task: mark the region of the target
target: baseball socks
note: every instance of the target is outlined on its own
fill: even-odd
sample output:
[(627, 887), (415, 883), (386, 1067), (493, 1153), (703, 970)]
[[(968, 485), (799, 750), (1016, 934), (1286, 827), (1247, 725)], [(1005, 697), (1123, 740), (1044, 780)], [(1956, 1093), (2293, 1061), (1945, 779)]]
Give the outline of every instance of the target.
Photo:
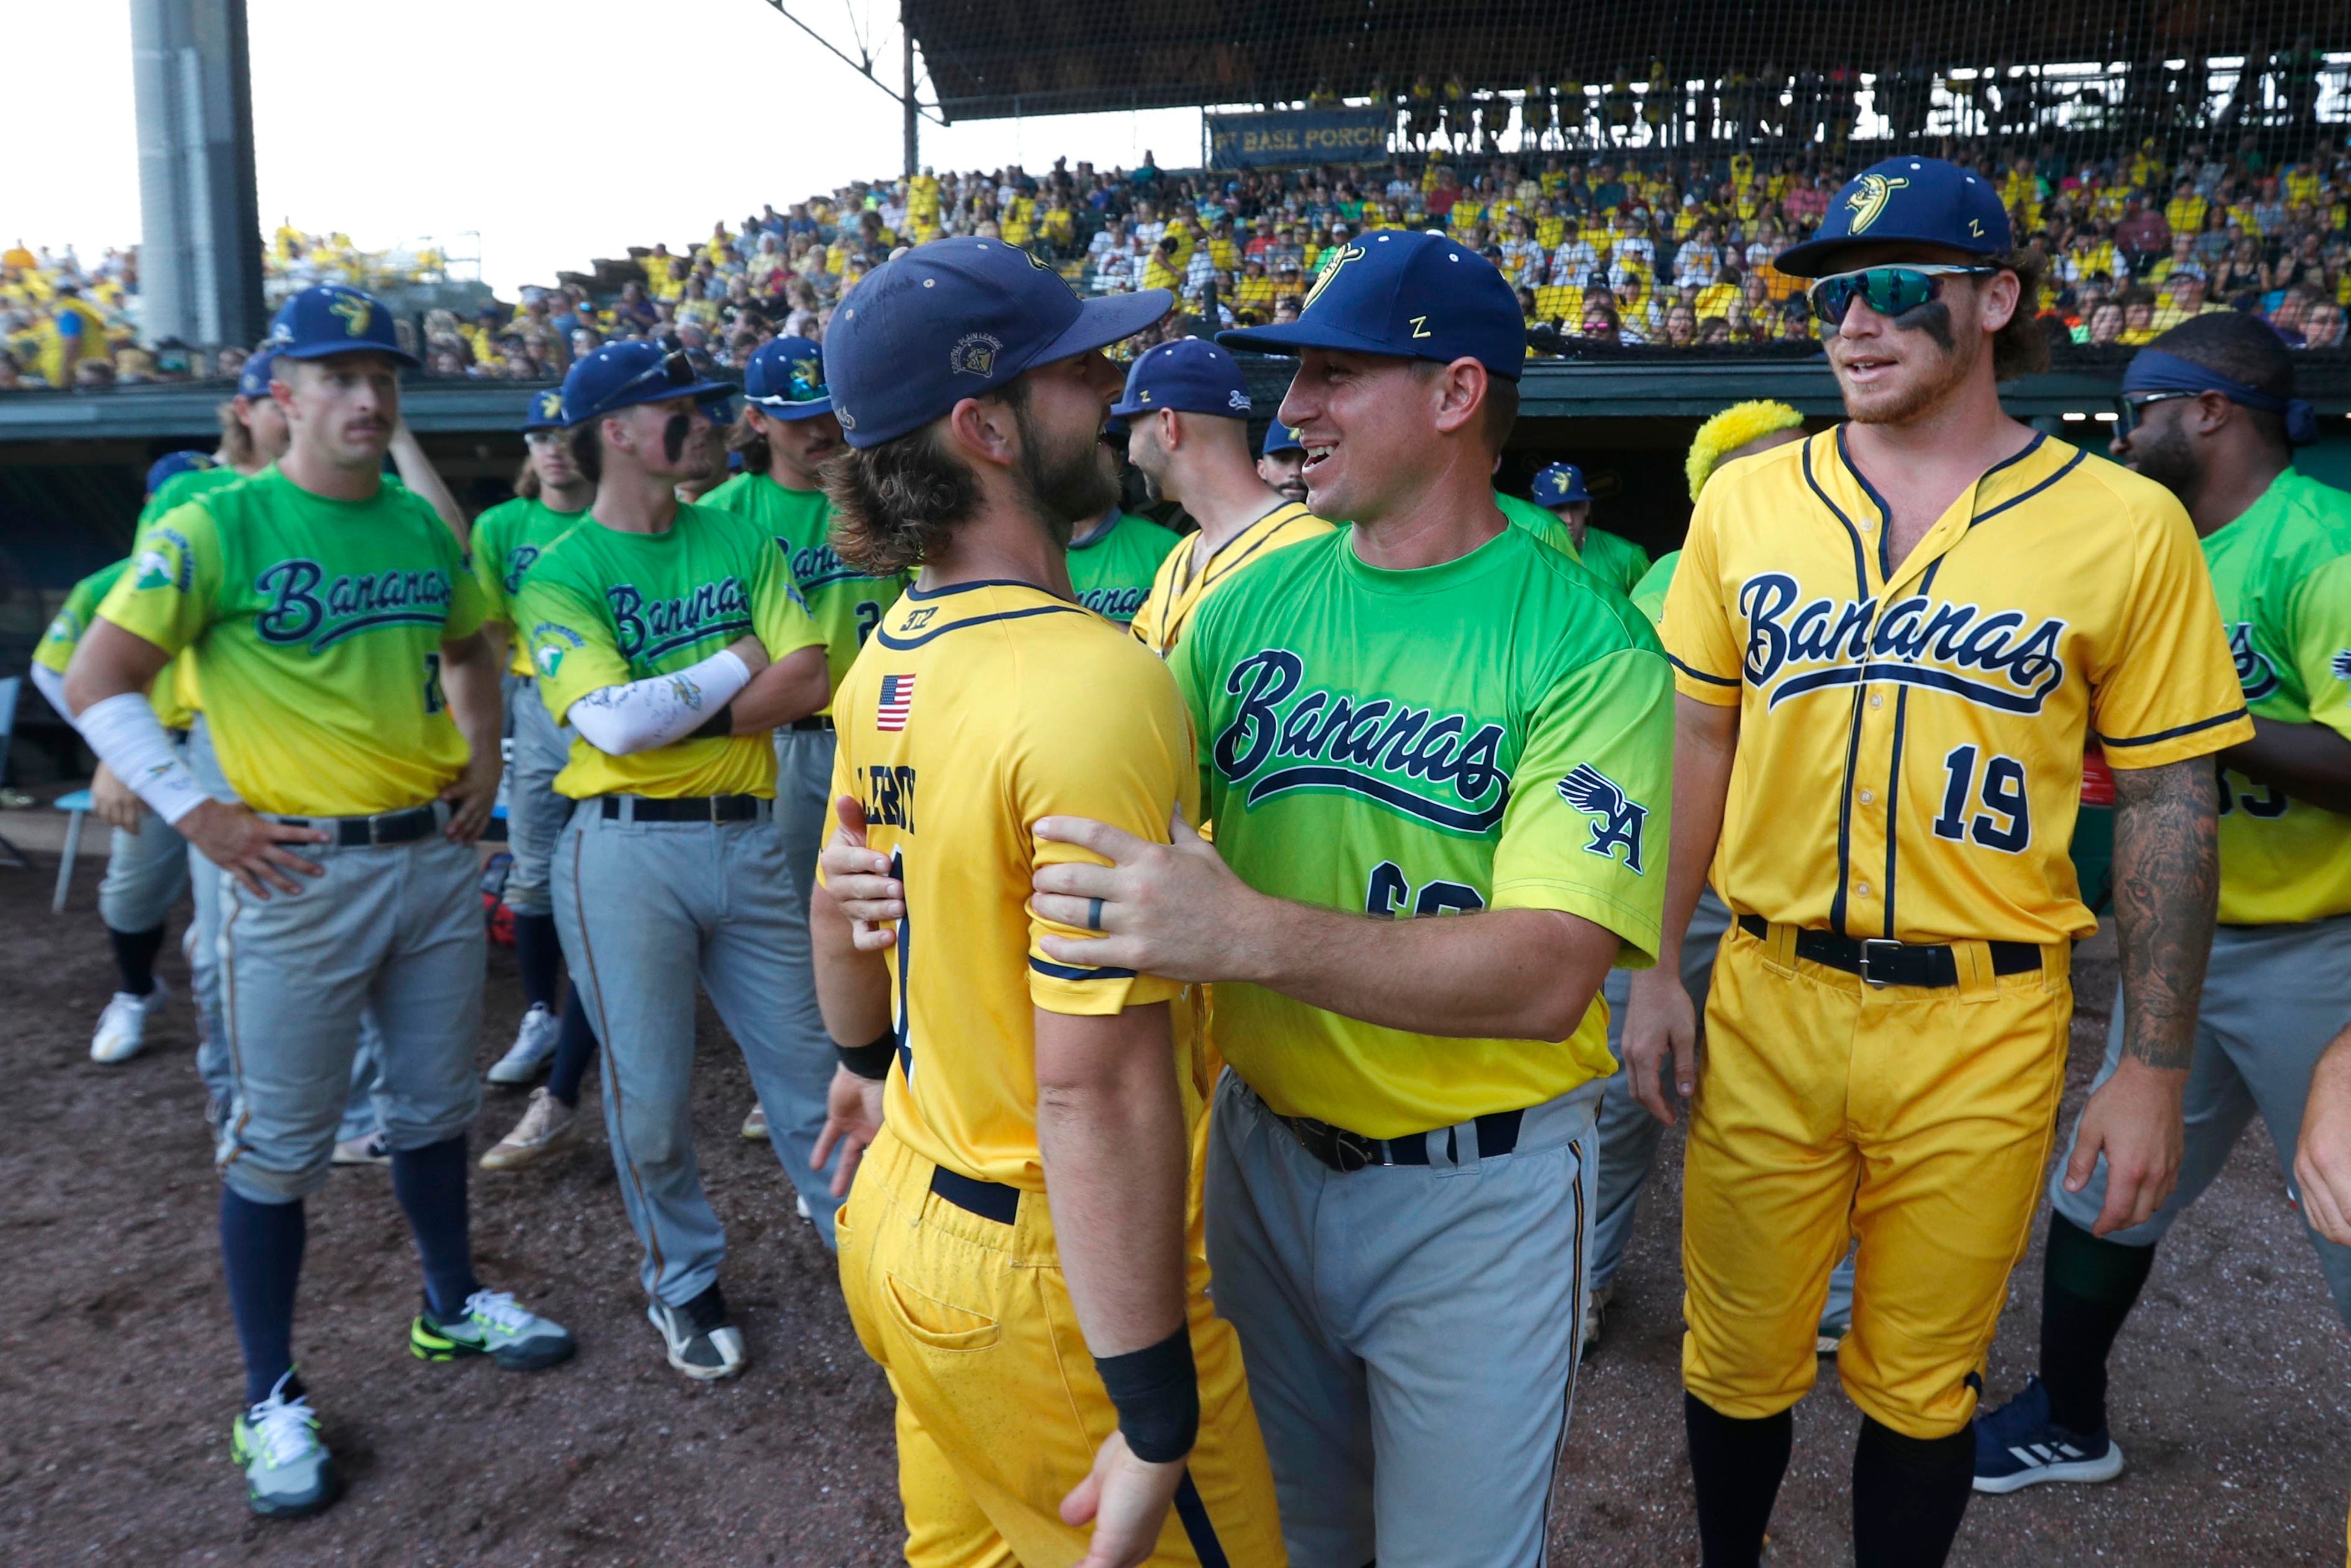
[(159, 925), (152, 930), (133, 933), (107, 928), (121, 979), (120, 991), (129, 996), (145, 998), (155, 990), (154, 964), (165, 936), (164, 926)]
[(553, 1008), (557, 1000), (561, 955), (554, 917), (550, 915), (516, 915), (514, 918), (515, 942), (519, 974), (526, 1005)]
[(585, 1072), (593, 1061), (599, 1044), (588, 1020), (588, 1008), (574, 984), (567, 984), (559, 1039), (546, 1087), (551, 1097), (576, 1109)]
[(2060, 1215), (2052, 1214), (2044, 1265), (2044, 1289), (2040, 1343), (2040, 1378), (2048, 1394), (2051, 1421), (2074, 1433), (2094, 1434), (2106, 1429), (2107, 1361), (2113, 1346), (2151, 1270), (2155, 1248), (2127, 1246), (2096, 1238)]
[(230, 1301), (246, 1367), (247, 1406), (264, 1403), (292, 1367), (290, 1343), (295, 1300), (306, 1243), (305, 1207), (300, 1200), (272, 1204), (253, 1201), (223, 1186), (218, 1224)]
[(1938, 1438), (1910, 1438), (1865, 1415), (1851, 1473), (1855, 1568), (1942, 1568), (1972, 1492), (1976, 1443), (1971, 1427)]
[(1789, 1410), (1754, 1420), (1728, 1416), (1686, 1392), (1684, 1403), (1686, 1427), (1696, 1490), (1703, 1568), (1753, 1568), (1759, 1563), (1770, 1515), (1789, 1460), (1792, 1439), (1792, 1417)]
[(470, 1251), (466, 1188), (466, 1145), (463, 1134), (419, 1149), (392, 1152), (392, 1181), (397, 1199), (411, 1226), (422, 1261), (428, 1309), (439, 1319), (462, 1317), (467, 1301), (481, 1287), (473, 1271)]

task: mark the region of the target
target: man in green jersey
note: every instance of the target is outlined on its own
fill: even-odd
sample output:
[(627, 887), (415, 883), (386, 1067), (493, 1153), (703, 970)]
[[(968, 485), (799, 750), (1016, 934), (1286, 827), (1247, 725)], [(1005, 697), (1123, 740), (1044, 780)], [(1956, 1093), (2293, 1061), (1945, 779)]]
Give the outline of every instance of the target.
[[(624, 1207), (645, 1248), (641, 1277), (671, 1365), (695, 1380), (732, 1376), (747, 1356), (718, 1286), (726, 1239), (700, 1183), (690, 1118), (697, 977), (740, 1048), (762, 1103), (822, 1105), (835, 1064), (826, 1039), (809, 1059), (778, 1005), (810, 971), (801, 893), (772, 822), (777, 759), (769, 732), (819, 710), (829, 697), (824, 645), (770, 532), (737, 514), (675, 499), (710, 424), (698, 400), (713, 392), (684, 357), (636, 340), (608, 345), (575, 363), (564, 381), (563, 409), (576, 461), (597, 492), (589, 512), (532, 563), (517, 607), (549, 715), (576, 731), (555, 789), (578, 802), (556, 848), (552, 879), (556, 920), (569, 967), (603, 1048), (605, 1122)], [(831, 1241), (831, 1174), (779, 1135), (777, 1152)]]
[[(1113, 506), (1100, 519), (1080, 528), (1068, 547), (1068, 570), (1080, 603), (1120, 625), (1130, 626), (1150, 593), (1156, 571), (1179, 540), (1176, 532)], [(1120, 460), (1116, 449), (1106, 440), (1100, 448), (1106, 469), (1115, 476)]]
[(1572, 1396), (1593, 1191), (1594, 1109), (1611, 1063), (1597, 990), (1611, 964), (1646, 962), (1657, 946), (1671, 747), (1670, 675), (1652, 633), (1616, 596), (1500, 516), (1488, 481), (1516, 411), (1524, 329), (1509, 284), (1465, 246), (1433, 234), (1384, 231), (1342, 247), (1293, 324), (1221, 334), (1226, 345), (1300, 354), (1301, 366), (1277, 417), (1299, 432), (1313, 510), (1353, 525), (1270, 555), (1203, 603), (1169, 662), (1191, 709), (1215, 845), (1181, 828), (1165, 847), (1071, 818), (1040, 821), (1039, 837), (1078, 843), (1115, 862), (1051, 864), (1036, 873), (1038, 913), (1105, 936), (1043, 941), (1051, 959), (1216, 983), (1213, 1040), (1232, 1069), (1219, 1087), (1207, 1149), (1207, 1219), (1219, 1312), (1237, 1324), (1275, 1475), (1290, 1559), (1301, 1568), (1357, 1568), (1369, 1559), (1462, 1568), (1541, 1560), (1552, 1474)]
[[(904, 575), (869, 576), (847, 567), (832, 548), (831, 504), (819, 486), (818, 469), (843, 447), (818, 346), (804, 338), (774, 339), (756, 350), (745, 369), (745, 411), (732, 442), (747, 469), (710, 493), (703, 503), (750, 518), (772, 537), (825, 640), (830, 687), (837, 690), (868, 636), (907, 585)], [(804, 923), (821, 834), (835, 751), (835, 731), (829, 701), (824, 708), (777, 729), (776, 821), (799, 894), (794, 917)], [(806, 1103), (759, 1105), (753, 1114), (758, 1132), (803, 1166), (826, 1119), (822, 1092)], [(778, 998), (799, 1054), (816, 1061), (830, 1052), (810, 972), (802, 972), (791, 991)], [(804, 931), (793, 943), (796, 953), (809, 948)]]
[(1579, 465), (1556, 462), (1535, 475), (1531, 490), (1534, 503), (1559, 517), (1581, 561), (1598, 577), (1621, 591), (1629, 592), (1648, 568), (1646, 554), (1637, 544), (1590, 525), (1593, 500)]
[[(2294, 359), (2262, 321), (2225, 311), (2180, 323), (2140, 350), (2126, 371), (2113, 455), (2178, 495), (2200, 538), (2255, 737), (2220, 753), (2219, 909), (2184, 1102), (2186, 1143), (2176, 1186), (2146, 1223), (2094, 1236), (2107, 1183), (2103, 1163), (2093, 1176), (2073, 1145), (2053, 1175), (2038, 1375), (2007, 1406), (1976, 1416), (1976, 1490), (2001, 1494), (2047, 1481), (2101, 1481), (2120, 1474), (2123, 1455), (2106, 1429), (2106, 1361), (2168, 1228), (2217, 1176), (2252, 1118), (2261, 1115), (2286, 1178), (2317, 1061), (2351, 1013), (2351, 497), (2294, 470), (2292, 449), (2313, 436), (2312, 410), (2294, 397)], [(2351, 1246), (2311, 1236), (2339, 1314), (2351, 1325)], [(2117, 1004), (2098, 1083), (2115, 1076), (2123, 1051), (2123, 1009)]]
[[(495, 654), (480, 633), (483, 608), (451, 532), (414, 494), (383, 486), (380, 470), (398, 420), (400, 350), (388, 308), (357, 289), (322, 285), (287, 300), (272, 329), (273, 394), (287, 413), (291, 444), (274, 469), (175, 508), (152, 526), (68, 666), (65, 695), (91, 747), (222, 873), (220, 954), (234, 1099), (220, 1149), (223, 1257), (248, 1385), (232, 1444), (256, 1513), (298, 1516), (328, 1506), (340, 1489), (291, 1357), (291, 1326), (305, 1234), (303, 1198), (325, 1180), (365, 1008), (381, 1031), (381, 1107), (395, 1189), (423, 1261), (425, 1302), (410, 1327), (411, 1352), (430, 1360), (483, 1354), (515, 1370), (547, 1366), (573, 1354), (569, 1333), (475, 1279), (467, 1234), (465, 1134), (480, 1097), (474, 1068), (486, 951), (473, 846), (495, 802), (500, 717)], [(176, 757), (143, 694), (167, 660), (184, 652), (194, 658), (218, 762), (235, 800), (213, 799)]]
[(487, 607), (489, 635), (507, 654), (505, 687), (509, 729), (507, 787), (510, 865), (500, 895), (512, 915), (526, 1011), (515, 1042), (486, 1075), (492, 1084), (528, 1083), (553, 1061), (549, 1084), (534, 1091), (522, 1121), (482, 1157), (483, 1169), (500, 1170), (524, 1166), (560, 1145), (572, 1134), (580, 1080), (596, 1047), (574, 988), (557, 1014), (560, 951), (550, 893), (551, 852), (571, 806), (552, 786), (567, 759), (569, 741), (539, 700), (527, 642), (515, 629), (515, 602), (533, 562), (584, 515), (596, 491), (579, 468), (563, 429), (559, 391), (533, 392), (523, 429), (528, 452), (515, 498), (486, 510), (475, 523), (471, 567)]
[(286, 416), (270, 395), (272, 356), (266, 345), (248, 357), (240, 369), (236, 393), (220, 404), (217, 412), (223, 437), (209, 466), (191, 468), (171, 476), (152, 489), (139, 517), (140, 528), (201, 492), (251, 476), (277, 460), (286, 449), (288, 438)]

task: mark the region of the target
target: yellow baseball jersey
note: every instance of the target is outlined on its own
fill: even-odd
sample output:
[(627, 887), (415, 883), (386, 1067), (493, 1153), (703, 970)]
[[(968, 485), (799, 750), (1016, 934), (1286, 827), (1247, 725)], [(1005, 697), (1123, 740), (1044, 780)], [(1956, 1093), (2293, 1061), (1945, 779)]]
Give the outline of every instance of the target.
[(448, 712), (439, 676), (442, 643), (467, 637), (483, 624), (485, 607), (453, 535), (424, 500), (387, 484), (367, 501), (347, 502), (308, 493), (273, 466), (246, 482), (212, 490), (162, 516), (142, 534), (131, 564), (100, 603), (99, 615), (194, 665), (218, 761), (238, 798), (259, 811), (308, 816), (366, 815), (430, 800), (462, 771), (468, 751)]
[(1184, 626), (1208, 594), (1233, 574), (1274, 551), (1332, 530), (1333, 525), (1311, 513), (1302, 503), (1284, 501), (1272, 508), (1212, 552), (1206, 563), (1194, 570), (1197, 537), (1186, 536), (1169, 550), (1156, 570), (1150, 590), (1132, 622), (1134, 636), (1164, 659), (1180, 638)]
[[(515, 625), (525, 630), (540, 697), (559, 727), (574, 704), (605, 688), (684, 671), (756, 632), (771, 661), (824, 643), (785, 560), (765, 528), (752, 519), (705, 506), (680, 505), (669, 531), (641, 535), (609, 528), (585, 514), (531, 562), (515, 605)], [(557, 792), (578, 800), (614, 792), (668, 799), (729, 794), (773, 797), (776, 763), (769, 734), (686, 738), (633, 754), (613, 757), (575, 735), (567, 765), (553, 782)]]
[[(907, 904), (890, 960), (898, 1052), (884, 1099), (888, 1125), (924, 1158), (971, 1176), (1041, 1192), (1044, 1179), (1035, 1133), (1034, 1009), (1095, 1017), (1179, 997), (1181, 985), (1131, 970), (1066, 966), (1044, 953), (1040, 937), (1084, 935), (1036, 915), (1029, 905), (1032, 871), (1040, 864), (1096, 858), (1073, 846), (1037, 841), (1031, 825), (1048, 814), (1090, 818), (1165, 843), (1174, 809), (1199, 820), (1191, 727), (1167, 670), (1121, 628), (1071, 602), (1020, 582), (986, 581), (908, 591), (886, 613), (833, 702), (839, 743), (831, 795), (863, 801), (872, 847), (890, 856)], [(1176, 1029), (1179, 1077), (1195, 1111), (1202, 1088), (1186, 1029)]]
[(1923, 943), (1970, 938), (2048, 944), (2095, 930), (2067, 852), (2080, 796), (2085, 745), (2095, 736), (2116, 768), (2149, 768), (2209, 754), (2252, 734), (2195, 538), (2179, 503), (2158, 486), (2066, 444), (2041, 436), (1962, 492), (1901, 563), (1888, 559), (1889, 511), (1849, 460), (1842, 426), (1727, 467), (1702, 493), (1667, 601), (1661, 632), (1682, 695), (1740, 710), (1738, 746), (1714, 877), (1732, 909), (1793, 925)]
[[(2351, 739), (2351, 495), (2289, 469), (2279, 476), (2252, 507), (2202, 541), (2245, 701), (2254, 716), (2282, 723), (2321, 726)], [(2229, 925), (2302, 922), (2351, 913), (2351, 817), (2290, 797), (2275, 787), (2226, 768), (2220, 771), (2219, 918)]]

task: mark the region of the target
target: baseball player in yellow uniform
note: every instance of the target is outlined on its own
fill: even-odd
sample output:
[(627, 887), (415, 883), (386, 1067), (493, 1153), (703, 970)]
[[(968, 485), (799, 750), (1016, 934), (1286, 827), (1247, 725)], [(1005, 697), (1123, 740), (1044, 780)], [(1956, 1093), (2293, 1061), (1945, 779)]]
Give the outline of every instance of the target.
[[(771, 534), (747, 517), (675, 498), (712, 427), (701, 403), (713, 392), (683, 355), (631, 340), (608, 345), (575, 362), (563, 382), (563, 412), (580, 468), (598, 487), (589, 512), (532, 564), (516, 605), (549, 716), (575, 732), (555, 790), (577, 802), (557, 843), (551, 877), (554, 911), (569, 969), (603, 1049), (605, 1124), (624, 1207), (644, 1249), (640, 1275), (671, 1366), (696, 1381), (735, 1375), (748, 1357), (718, 1282), (727, 1240), (700, 1180), (690, 1119), (697, 981), (737, 1041), (761, 1102), (778, 1105), (824, 1098), (832, 1063), (806, 1061), (777, 1002), (807, 970), (796, 884), (772, 817), (777, 758), (770, 732), (821, 708), (829, 695), (823, 643)], [(784, 1159), (794, 1181), (810, 1182), (804, 1157)]]
[[(465, 1130), (479, 1103), (475, 1065), (486, 946), (472, 846), (493, 806), (499, 770), (498, 670), (458, 543), (424, 501), (380, 479), (397, 420), (400, 350), (388, 308), (357, 289), (321, 285), (288, 299), (272, 327), (273, 394), (287, 411), (292, 444), (273, 470), (174, 509), (154, 523), (68, 667), (66, 695), (92, 748), (221, 872), (221, 980), (235, 1096), (220, 1150), (222, 1253), (248, 1386), (231, 1439), (254, 1511), (269, 1516), (306, 1515), (333, 1501), (340, 1484), (291, 1357), (291, 1325), (305, 1237), (303, 1198), (325, 1180), (365, 1007), (381, 1030), (381, 1093), (392, 1182), (423, 1261), (425, 1301), (410, 1328), (411, 1352), (431, 1361), (483, 1354), (515, 1370), (547, 1366), (574, 1353), (568, 1332), (474, 1278), (467, 1230)], [(235, 801), (213, 799), (176, 758), (143, 693), (169, 657), (193, 657), (218, 758)]]
[(1081, 811), (1165, 841), (1172, 812), (1198, 810), (1190, 726), (1159, 661), (1077, 602), (1064, 554), (1071, 531), (1115, 499), (1096, 452), (1117, 371), (1097, 350), (1150, 324), (1172, 303), (1164, 290), (1081, 300), (1056, 275), (997, 240), (952, 238), (907, 251), (866, 277), (838, 312), (826, 343), (835, 405), (853, 451), (830, 472), (842, 551), (871, 571), (922, 567), (838, 692), (835, 792), (904, 889), (887, 955), (856, 950), (827, 890), (815, 899), (820, 990), (848, 1087), (886, 1076), (886, 1115), (837, 1221), (843, 1289), (861, 1339), (895, 1390), (907, 1561), (920, 1568), (1019, 1563), (1029, 1568), (1282, 1564), (1275, 1501), (1233, 1328), (1209, 1307), (1197, 1184), (1186, 1176), (1190, 1129), (1205, 1110), (1201, 1064), (1168, 1014), (1182, 987), (1125, 967), (1057, 962), (1039, 944), (1073, 926), (1029, 908), (1032, 869), (1083, 853), (1035, 836), (1039, 818)]
[(1341, 249), (1295, 323), (1221, 335), (1220, 344), (1300, 356), (1279, 417), (1300, 431), (1311, 505), (1353, 525), (1277, 550), (1219, 587), (1189, 620), (1168, 664), (1192, 713), (1212, 847), (1186, 827), (1168, 843), (1064, 815), (1037, 831), (1114, 862), (1067, 860), (1035, 873), (1040, 915), (1106, 936), (1040, 939), (1048, 962), (1127, 967), (1215, 986), (1211, 1041), (1225, 1061), (1207, 1144), (1207, 1238), (1218, 1312), (1238, 1327), (1293, 1562), (1304, 1568), (1359, 1568), (1369, 1560), (1448, 1568), (1541, 1563), (1555, 1458), (1572, 1408), (1594, 1169), (1593, 1113), (1611, 1065), (1597, 988), (1612, 964), (1647, 962), (1655, 944), (1670, 760), (1670, 673), (1647, 625), (1581, 568), (1503, 518), (1489, 482), (1515, 414), (1525, 331), (1508, 283), (1468, 248), (1436, 234), (1383, 230)]
[[(1624, 1044), (1634, 1092), (1667, 1116), (1657, 1074), (1670, 1051), (1675, 1090), (1694, 1103), (1685, 1180), (1685, 1407), (1704, 1559), (1713, 1568), (1754, 1564), (1790, 1449), (1790, 1409), (1815, 1379), (1814, 1331), (1833, 1265), (1858, 1239), (1854, 1321), (1836, 1367), (1865, 1417), (1853, 1467), (1855, 1561), (1863, 1568), (1943, 1562), (1970, 1496), (1976, 1386), (2014, 1261), (2024, 1249), (2064, 1076), (2070, 941), (2093, 930), (2067, 855), (2086, 741), (2095, 732), (2117, 773), (2116, 907), (2125, 964), (2126, 1059), (2085, 1111), (2079, 1146), (2110, 1167), (2101, 1230), (2144, 1221), (2168, 1191), (2180, 1159), (2180, 1103), (2214, 903), (2212, 752), (2252, 737), (2189, 520), (2164, 489), (2005, 418), (1995, 382), (2046, 361), (2002, 206), (1981, 179), (1936, 159), (1881, 162), (1844, 188), (1817, 236), (1778, 263), (1812, 284), (1850, 423), (1734, 466), (1702, 494), (1667, 602), (1664, 635), (1680, 695), (1666, 947), (1656, 970), (1635, 977)], [(1702, 1086), (1678, 946), (1709, 869), (1735, 919), (1714, 969)]]
[[(2005, 1406), (1977, 1418), (1976, 1490), (2001, 1493), (2043, 1482), (2109, 1480), (2125, 1463), (2105, 1420), (2106, 1360), (2151, 1268), (2158, 1242), (2216, 1176), (2256, 1112), (2266, 1124), (2280, 1166), (2287, 1166), (2319, 1054), (2351, 1014), (2351, 497), (2294, 470), (2293, 445), (2312, 436), (2315, 416), (2294, 398), (2294, 359), (2266, 323), (2230, 311), (2184, 321), (2140, 350), (2125, 374), (2115, 455), (2179, 497), (2201, 539), (2256, 736), (2221, 753), (2219, 924), (2196, 1024), (2194, 1059), (2185, 1099), (2186, 1143), (2179, 1186), (2146, 1223), (2095, 1237), (2105, 1185), (2076, 1142), (2052, 1182), (2038, 1377)], [(2339, 1314), (2351, 1325), (2351, 1249), (2315, 1234), (2313, 1240)], [(2119, 1071), (2127, 1037), (2117, 1008), (2101, 1081)]]
[(1199, 529), (1167, 551), (1133, 622), (1134, 635), (1164, 659), (1181, 636), (1183, 626), (1210, 592), (1233, 574), (1275, 550), (1332, 530), (1330, 524), (1270, 487), (1250, 463), (1246, 434), (1250, 402), (1238, 366), (1228, 352), (1203, 340), (1186, 338), (1156, 346), (1136, 359), (1113, 413), (1128, 424), (1128, 459), (1141, 472), (1154, 498), (1174, 500), (1197, 522)]

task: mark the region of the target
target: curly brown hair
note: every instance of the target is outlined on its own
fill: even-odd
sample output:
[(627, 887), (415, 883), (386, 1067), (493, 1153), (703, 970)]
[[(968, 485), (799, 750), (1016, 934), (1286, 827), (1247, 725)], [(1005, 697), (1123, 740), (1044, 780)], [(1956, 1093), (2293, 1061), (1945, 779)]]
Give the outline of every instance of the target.
[[(979, 481), (969, 466), (945, 448), (941, 421), (870, 447), (849, 447), (822, 465), (819, 477), (832, 509), (831, 544), (843, 561), (860, 572), (879, 577), (914, 570), (945, 544), (955, 528), (968, 519), (980, 499)], [(1019, 409), (1026, 403), (1027, 382), (1019, 378), (980, 396)]]
[(2018, 300), (2009, 321), (1993, 335), (1993, 368), (1996, 382), (2006, 382), (2046, 371), (2051, 361), (2048, 334), (2038, 316), (2043, 262), (2032, 253), (2011, 253), (1992, 258), (1989, 264), (2016, 275), (2019, 286)]

